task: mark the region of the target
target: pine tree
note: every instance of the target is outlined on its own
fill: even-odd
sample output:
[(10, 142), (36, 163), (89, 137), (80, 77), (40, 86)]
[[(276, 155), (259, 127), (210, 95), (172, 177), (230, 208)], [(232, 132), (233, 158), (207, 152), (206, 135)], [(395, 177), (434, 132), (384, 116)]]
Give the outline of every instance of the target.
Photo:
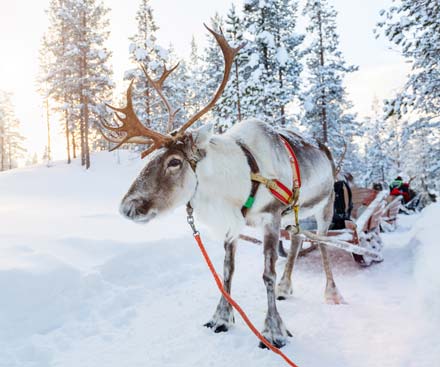
[(167, 64), (171, 67), (178, 65), (177, 69), (170, 75), (164, 86), (164, 93), (170, 103), (175, 109), (179, 109), (179, 112), (177, 113), (174, 126), (170, 127), (170, 130), (174, 130), (184, 123), (189, 117), (188, 109), (189, 107), (189, 91), (191, 84), (186, 60), (179, 60), (172, 45), (169, 45), (168, 52)]
[(393, 153), (388, 148), (388, 144), (390, 140), (390, 132), (388, 129), (387, 123), (383, 116), (383, 113), (378, 99), (374, 98), (372, 106), (372, 115), (364, 121), (363, 126), (367, 128), (364, 135), (365, 143), (365, 169), (362, 181), (365, 186), (370, 187), (374, 183), (381, 183), (386, 188), (387, 183), (394, 174), (392, 161)]
[(406, 159), (402, 159), (401, 171), (409, 177), (414, 177), (413, 187), (424, 192), (440, 191), (440, 186), (438, 179), (440, 176), (440, 164), (438, 158), (440, 155), (440, 123), (426, 117), (420, 117), (411, 122), (404, 120), (401, 126), (401, 146), (404, 147), (404, 152)]
[(440, 71), (438, 66), (440, 43), (440, 3), (436, 0), (400, 0), (394, 2), (391, 8), (381, 11), (382, 20), (378, 23), (378, 27), (375, 31), (378, 36), (382, 33), (387, 39), (399, 48), (402, 54), (412, 65), (412, 69), (401, 92), (391, 99), (387, 101), (386, 114), (390, 120), (401, 121), (401, 141), (404, 146), (405, 156), (410, 156), (411, 159), (402, 160), (403, 169), (410, 175), (417, 177), (415, 184), (424, 191), (439, 190), (440, 186), (439, 182), (440, 170), (438, 159), (440, 152), (440, 136), (439, 132), (440, 122)]
[[(201, 73), (205, 76), (206, 79), (203, 91), (198, 91), (201, 97), (201, 105), (206, 105), (212, 97), (223, 79), (223, 74), (224, 66), (222, 54), (217, 43), (211, 34), (207, 34), (207, 46), (204, 50), (203, 55), (204, 55), (203, 66)], [(223, 125), (222, 117), (220, 111), (220, 107), (224, 102), (224, 95), (222, 95), (217, 103), (214, 107), (203, 120), (208, 120), (214, 122), (218, 128)], [(224, 28), (224, 22), (222, 17), (217, 12), (211, 20), (211, 28), (218, 32), (219, 30)]]
[(191, 50), (189, 59), (188, 64), (188, 82), (189, 80), (188, 89), (188, 103), (187, 114), (192, 116), (200, 110), (203, 106), (206, 99), (206, 90), (205, 79), (206, 77), (201, 71), (203, 67), (203, 60), (199, 52), (199, 49), (196, 41), (193, 36), (191, 43)]
[(24, 157), (25, 149), (23, 146), (24, 137), (20, 133), (20, 123), (17, 117), (16, 117), (10, 94), (0, 90), (0, 171), (11, 169), (17, 167), (17, 159)]
[(254, 37), (244, 50), (248, 57), (248, 61), (244, 70), (245, 88), (245, 94), (248, 100), (249, 114), (268, 119), (277, 124), (286, 125), (286, 105), (291, 102), (298, 92), (299, 88), (299, 75), (302, 69), (300, 61), (301, 56), (298, 46), (302, 43), (303, 37), (295, 33), (297, 13), (297, 1), (289, 0), (268, 0), (263, 2), (256, 0), (246, 0), (244, 8), (244, 19), (245, 31)]
[(69, 146), (71, 141), (75, 153), (78, 140), (80, 148), (82, 164), (90, 168), (90, 147), (100, 137), (94, 128), (98, 125), (100, 118), (108, 116), (101, 101), (108, 99), (110, 91), (113, 85), (111, 79), (112, 72), (108, 64), (111, 54), (104, 45), (109, 35), (108, 9), (98, 0), (52, 0), (49, 9), (50, 26), (42, 47), (42, 52), (47, 56), (42, 64), (42, 76), (39, 82), (47, 84), (46, 94), (55, 101), (57, 110), (64, 114), (64, 123), (68, 153), (68, 160), (70, 155)]
[(130, 38), (131, 43), (129, 48), (130, 58), (136, 67), (125, 72), (125, 79), (135, 79), (133, 95), (133, 102), (134, 108), (141, 121), (143, 121), (147, 126), (151, 126), (156, 129), (163, 132), (167, 131), (170, 127), (166, 126), (166, 119), (164, 119), (163, 107), (153, 88), (149, 84), (145, 76), (138, 64), (142, 65), (150, 77), (155, 78), (161, 74), (164, 66), (168, 57), (168, 51), (157, 44), (156, 33), (159, 29), (154, 18), (153, 10), (150, 4), (150, 0), (141, 0), (136, 14), (137, 28), (136, 34)]
[[(244, 90), (243, 70), (247, 61), (247, 53), (240, 51), (235, 57), (230, 76), (229, 81), (222, 96), (222, 100), (218, 104), (218, 108), (217, 109), (219, 117), (225, 126), (229, 126), (243, 119), (242, 102)], [(232, 47), (237, 47), (244, 43), (242, 21), (236, 12), (235, 5), (232, 3), (227, 15), (225, 22), (225, 34)]]
[[(345, 112), (352, 106), (348, 100), (343, 83), (343, 79), (346, 74), (355, 71), (356, 67), (347, 65), (339, 49), (339, 38), (336, 28), (336, 12), (333, 7), (328, 4), (327, 0), (307, 0), (304, 10), (304, 15), (308, 17), (308, 25), (306, 29), (310, 38), (310, 45), (306, 51), (306, 60), (308, 75), (308, 84), (303, 96), (303, 102), (305, 113), (303, 124), (311, 130), (311, 134), (324, 143), (329, 145), (336, 154), (340, 154), (343, 144), (342, 140), (350, 141), (356, 128), (355, 116)], [(352, 152), (347, 153), (348, 158)]]
[(392, 6), (386, 11), (382, 9), (381, 14), (383, 19), (378, 23), (378, 27), (375, 31), (379, 37), (381, 30), (386, 38), (400, 49), (402, 53), (412, 64), (412, 70), (402, 92), (393, 100), (389, 101), (389, 113), (405, 113), (410, 107), (431, 116), (440, 116), (440, 91), (438, 87), (440, 83), (440, 71), (438, 66), (440, 43), (440, 4), (438, 0), (400, 0), (394, 2)]
[[(47, 11), (49, 19), (49, 29), (43, 37), (40, 48), (39, 58), (40, 72), (38, 83), (40, 93), (44, 100), (44, 104), (50, 104), (49, 99), (55, 102), (51, 112), (62, 114), (61, 120), (63, 120), (66, 140), (67, 163), (71, 163), (71, 147), (76, 148), (74, 143), (71, 139), (72, 131), (74, 127), (75, 123), (68, 111), (74, 107), (74, 101), (71, 94), (69, 82), (71, 78), (71, 65), (69, 61), (67, 51), (69, 36), (69, 18), (68, 13), (65, 8), (67, 5), (66, 0), (52, 0)], [(76, 149), (73, 149), (73, 156), (76, 157)]]

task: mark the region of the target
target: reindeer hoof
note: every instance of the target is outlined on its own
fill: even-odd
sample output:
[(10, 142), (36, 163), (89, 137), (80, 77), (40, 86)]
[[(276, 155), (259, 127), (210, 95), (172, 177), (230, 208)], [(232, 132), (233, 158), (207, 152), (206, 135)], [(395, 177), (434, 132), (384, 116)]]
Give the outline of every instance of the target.
[[(287, 344), (286, 340), (282, 339), (276, 339), (272, 341), (270, 341), (272, 345), (279, 349), (283, 347)], [(260, 342), (259, 344), (259, 348), (264, 349), (268, 349), (268, 348), (264, 343)]]
[[(277, 348), (281, 348), (287, 344), (287, 337), (292, 337), (292, 333), (288, 330), (284, 328), (285, 332), (281, 334), (279, 334), (279, 333), (275, 335), (267, 331), (263, 332), (263, 334), (267, 341), (268, 341), (274, 346)], [(266, 349), (268, 349), (266, 345), (264, 343), (260, 342), (259, 344), (259, 348)]]
[(293, 291), (291, 285), (288, 283), (282, 281), (278, 284), (276, 293), (277, 295), (277, 300), (285, 300), (290, 297), (293, 293)]
[(338, 305), (341, 304), (347, 304), (347, 303), (337, 289), (336, 290), (326, 291), (325, 296), (325, 302), (328, 304)]
[(228, 326), (224, 324), (217, 324), (213, 321), (211, 321), (203, 325), (206, 327), (212, 329), (215, 333), (226, 332), (229, 330)]

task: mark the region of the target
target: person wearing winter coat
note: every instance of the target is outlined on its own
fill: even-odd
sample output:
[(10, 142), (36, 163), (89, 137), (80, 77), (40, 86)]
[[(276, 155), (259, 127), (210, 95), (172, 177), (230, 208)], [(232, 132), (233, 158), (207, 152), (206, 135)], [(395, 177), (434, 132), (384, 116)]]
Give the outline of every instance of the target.
[(409, 182), (403, 182), (402, 176), (398, 176), (390, 185), (390, 195), (395, 196), (399, 196), (399, 195), (403, 197), (403, 203), (407, 203), (412, 199), (414, 192), (410, 189)]
[[(403, 183), (403, 180), (401, 176), (397, 176), (395, 180), (393, 180), (389, 186), (391, 193), (393, 190), (394, 189), (398, 189), (399, 191)], [(392, 193), (391, 195), (393, 195)], [(399, 193), (398, 195), (400, 195)]]

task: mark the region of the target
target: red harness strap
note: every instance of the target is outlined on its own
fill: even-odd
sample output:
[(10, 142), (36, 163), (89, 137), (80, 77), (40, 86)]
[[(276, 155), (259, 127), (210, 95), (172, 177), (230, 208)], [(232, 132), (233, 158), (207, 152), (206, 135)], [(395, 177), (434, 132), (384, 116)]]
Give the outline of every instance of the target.
[(277, 179), (273, 178), (274, 179), (266, 178), (260, 174), (258, 165), (254, 157), (247, 146), (238, 140), (237, 143), (241, 148), (247, 159), (251, 172), (251, 179), (252, 185), (251, 192), (248, 198), (242, 208), (241, 211), (244, 217), (245, 217), (249, 209), (254, 204), (255, 198), (259, 185), (263, 183), (273, 196), (284, 204), (290, 206), (297, 204), (301, 182), (300, 171), (297, 158), (291, 146), (285, 137), (279, 135), (280, 139), (283, 143), (289, 156), (289, 159), (293, 175), (293, 184), (292, 189), (290, 189)]
[(258, 182), (264, 184), (271, 194), (285, 205), (289, 205), (296, 204), (298, 200), (299, 190), (301, 186), (301, 182), (299, 166), (298, 161), (294, 152), (291, 146), (288, 142), (283, 136), (279, 135), (280, 138), (284, 145), (289, 156), (293, 177), (293, 182), (292, 189), (290, 189), (277, 179), (270, 179), (263, 176), (258, 173), (251, 172), (251, 180), (254, 182)]
[(301, 178), (299, 166), (298, 161), (293, 149), (287, 140), (281, 135), (280, 134), (280, 138), (282, 141), (289, 154), (289, 158), (291, 163), (294, 168), (294, 175), (296, 176), (294, 179), (294, 189), (300, 188), (301, 186)]

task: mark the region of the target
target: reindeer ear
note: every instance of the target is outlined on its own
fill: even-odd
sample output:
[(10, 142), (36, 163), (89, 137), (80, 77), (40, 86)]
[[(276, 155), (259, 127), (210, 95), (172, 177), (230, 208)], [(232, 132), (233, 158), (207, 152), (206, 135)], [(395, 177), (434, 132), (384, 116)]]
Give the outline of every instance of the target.
[(210, 123), (206, 124), (199, 128), (193, 131), (192, 134), (193, 140), (198, 148), (202, 148), (208, 144), (210, 140), (214, 133), (214, 124)]

